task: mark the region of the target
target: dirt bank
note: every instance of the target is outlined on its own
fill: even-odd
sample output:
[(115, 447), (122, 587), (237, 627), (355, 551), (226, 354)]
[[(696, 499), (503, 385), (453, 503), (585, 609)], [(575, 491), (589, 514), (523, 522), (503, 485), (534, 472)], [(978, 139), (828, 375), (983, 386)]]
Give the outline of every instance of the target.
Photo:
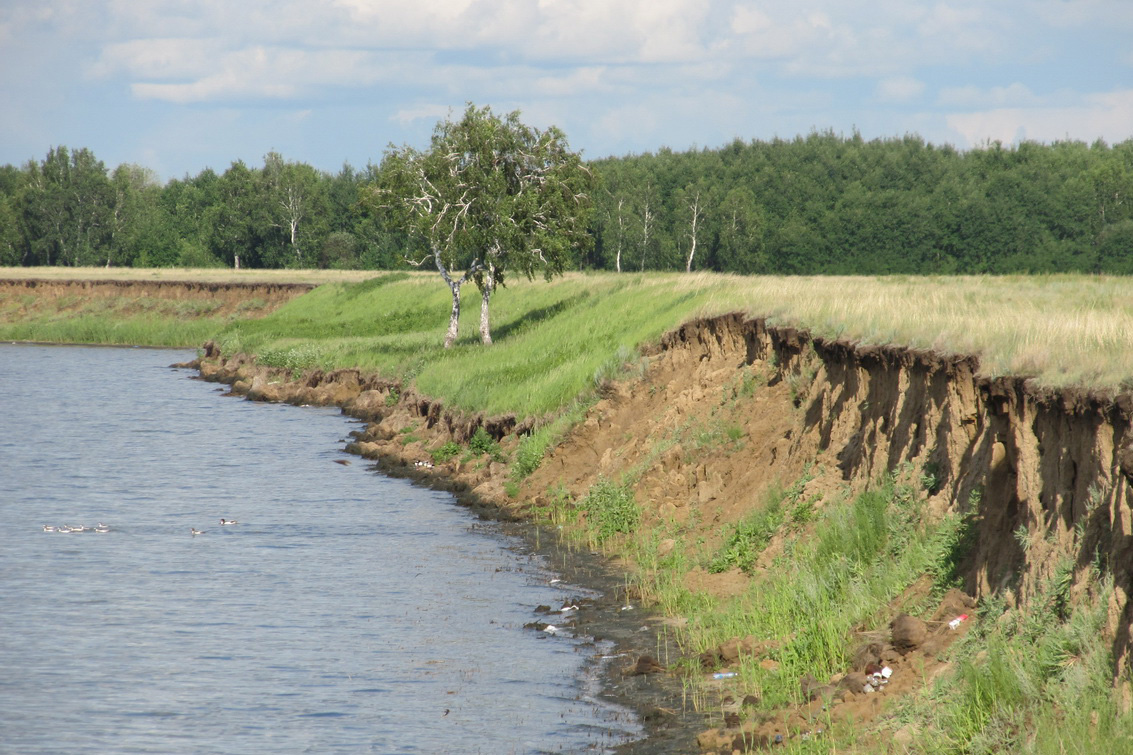
[(265, 315), (289, 300), (314, 288), (314, 284), (302, 283), (250, 282), (226, 283), (199, 281), (154, 280), (102, 280), (0, 279), (0, 321), (34, 318), (37, 313), (77, 314), (102, 311), (112, 307), (118, 316), (150, 313), (183, 317), (226, 317), (238, 314), (246, 318)]
[[(990, 379), (980, 376), (978, 361), (893, 348), (859, 348), (733, 315), (686, 324), (649, 352), (641, 378), (610, 385), (584, 420), (518, 488), (507, 489), (509, 467), (500, 462), (454, 460), (428, 467), (429, 451), (448, 440), (466, 441), (481, 424), (500, 440), (506, 457), (523, 425), (511, 417), (479, 418), (450, 413), (433, 401), (358, 371), (310, 372), (299, 381), (209, 348), (199, 367), (204, 378), (232, 383), (234, 393), (258, 400), (337, 405), (370, 423), (350, 449), (380, 462), (385, 471), (451, 489), (472, 505), (520, 520), (555, 494), (581, 498), (600, 478), (619, 479), (629, 471), (648, 526), (673, 521), (710, 548), (753, 507), (769, 484), (802, 482), (801, 495), (819, 508), (836, 499), (835, 491), (865, 489), (885, 473), (898, 470), (920, 477), (929, 494), (929, 516), (957, 512), (971, 515), (973, 543), (963, 567), (964, 591), (940, 617), (992, 595), (1023, 607), (1036, 596), (1059, 562), (1072, 562), (1075, 589), (1083, 590), (1094, 564), (1114, 575), (1108, 626), (1118, 664), (1127, 663), (1130, 649), (1130, 590), (1133, 585), (1133, 524), (1129, 480), (1133, 475), (1132, 400), (1037, 389), (1021, 378)], [(737, 569), (714, 575), (700, 568), (688, 575), (688, 587), (721, 595), (739, 593), (751, 579)], [(701, 739), (705, 748), (730, 750), (731, 735), (723, 728), (720, 739)], [(776, 551), (771, 546), (756, 566), (768, 566)], [(693, 724), (686, 716), (676, 728), (686, 732)]]

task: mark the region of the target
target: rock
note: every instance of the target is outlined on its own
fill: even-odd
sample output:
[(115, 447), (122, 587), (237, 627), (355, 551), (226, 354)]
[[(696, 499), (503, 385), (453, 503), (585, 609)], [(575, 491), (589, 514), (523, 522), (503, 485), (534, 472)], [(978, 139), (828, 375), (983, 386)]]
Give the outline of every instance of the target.
[(648, 655), (642, 655), (637, 660), (635, 664), (625, 672), (625, 676), (636, 676), (664, 672), (665, 670), (654, 658)]
[(858, 694), (863, 693), (865, 688), (869, 682), (866, 674), (859, 671), (852, 671), (845, 676), (837, 685), (838, 689)]
[(676, 539), (668, 538), (663, 540), (658, 544), (657, 551), (657, 556), (663, 558), (672, 552), (676, 545)]
[(864, 671), (869, 665), (879, 665), (881, 661), (881, 656), (882, 648), (881, 643), (870, 643), (858, 649), (854, 654), (852, 661), (852, 668), (856, 671)]
[(927, 637), (927, 628), (924, 622), (919, 619), (902, 613), (897, 616), (890, 624), (892, 645), (903, 654), (920, 647)]
[(817, 681), (814, 676), (808, 673), (800, 679), (800, 688), (805, 699), (809, 701), (813, 701), (822, 697), (832, 697), (836, 690), (832, 685), (824, 684)]

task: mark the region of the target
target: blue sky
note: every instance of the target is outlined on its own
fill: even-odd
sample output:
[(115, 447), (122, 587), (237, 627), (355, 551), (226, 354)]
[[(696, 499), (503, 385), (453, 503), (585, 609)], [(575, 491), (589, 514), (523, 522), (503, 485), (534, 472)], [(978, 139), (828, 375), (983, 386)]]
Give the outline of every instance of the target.
[(126, 161), (152, 168), (162, 180), (196, 174), (207, 166), (222, 172), (237, 158), (257, 167), (268, 150), (327, 171), (379, 161), (388, 143), (425, 145), (434, 123), (471, 101), (503, 113), (518, 108), (533, 126), (558, 125), (587, 157), (720, 146), (734, 140), (789, 138), (818, 129), (873, 138), (917, 133), (930, 142), (967, 148), (987, 141), (1133, 139), (1133, 0), (790, 0), (94, 0), (3, 0), (0, 4), (0, 164), (42, 159), (51, 146), (88, 147), (111, 168)]

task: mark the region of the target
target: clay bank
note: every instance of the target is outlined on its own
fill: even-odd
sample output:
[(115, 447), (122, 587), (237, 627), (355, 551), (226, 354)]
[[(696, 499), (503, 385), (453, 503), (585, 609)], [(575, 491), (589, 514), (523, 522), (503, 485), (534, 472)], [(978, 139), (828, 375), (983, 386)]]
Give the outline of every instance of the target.
[[(356, 370), (287, 370), (258, 366), (249, 355), (224, 353), (210, 341), (197, 364), (202, 378), (231, 384), (231, 392), (254, 400), (333, 405), (367, 422), (348, 450), (379, 462), (383, 471), (453, 490), (466, 502), (499, 516), (549, 523), (583, 532), (583, 549), (606, 552), (612, 568), (626, 571), (626, 602), (652, 609), (636, 618), (650, 628), (652, 655), (640, 644), (613, 679), (657, 678), (644, 712), (655, 737), (649, 747), (727, 752), (816, 747), (866, 752), (979, 751), (990, 730), (1010, 749), (1042, 749), (1043, 721), (1069, 717), (1052, 692), (1033, 691), (1047, 708), (1028, 708), (1005, 692), (990, 695), (973, 724), (951, 716), (945, 689), (969, 690), (998, 660), (992, 637), (1024, 637), (1019, 647), (1002, 642), (1006, 659), (1057, 651), (1041, 677), (1054, 685), (1101, 658), (1109, 686), (1096, 698), (1112, 702), (1077, 712), (1065, 728), (1076, 736), (1104, 735), (1112, 717), (1128, 717), (1133, 531), (1130, 484), (1133, 475), (1132, 399), (1036, 389), (1025, 378), (981, 378), (976, 358), (947, 357), (896, 347), (861, 347), (735, 314), (688, 322), (645, 351), (621, 379), (606, 381), (597, 399), (530, 473), (514, 473), (517, 446), (538, 420), (455, 412), (407, 386)], [(826, 542), (820, 528), (843, 510), (859, 513), (890, 533), (870, 561), (837, 556), (853, 584), (872, 578), (876, 561), (895, 561), (920, 543), (929, 550), (923, 571), (894, 580), (879, 607), (862, 608), (821, 661), (798, 665), (814, 628), (759, 635), (744, 618), (767, 610), (759, 601), (810, 546)], [(1055, 639), (1041, 624), (1069, 626), (1082, 611), (1090, 614), (1094, 649)], [(613, 485), (634, 503), (628, 520), (608, 519), (596, 496)], [(800, 576), (798, 602), (818, 612), (821, 601)], [(715, 624), (693, 614), (706, 604), (721, 617)], [(872, 510), (863, 495), (892, 495)], [(950, 537), (931, 528), (950, 521)]]

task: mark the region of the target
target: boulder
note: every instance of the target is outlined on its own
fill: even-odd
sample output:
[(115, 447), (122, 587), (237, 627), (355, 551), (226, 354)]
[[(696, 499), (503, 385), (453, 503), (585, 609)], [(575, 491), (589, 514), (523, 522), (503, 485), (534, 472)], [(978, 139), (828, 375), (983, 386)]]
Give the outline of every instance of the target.
[(924, 642), (928, 634), (926, 624), (921, 620), (903, 613), (897, 616), (890, 624), (892, 645), (903, 654), (907, 653), (920, 647)]

